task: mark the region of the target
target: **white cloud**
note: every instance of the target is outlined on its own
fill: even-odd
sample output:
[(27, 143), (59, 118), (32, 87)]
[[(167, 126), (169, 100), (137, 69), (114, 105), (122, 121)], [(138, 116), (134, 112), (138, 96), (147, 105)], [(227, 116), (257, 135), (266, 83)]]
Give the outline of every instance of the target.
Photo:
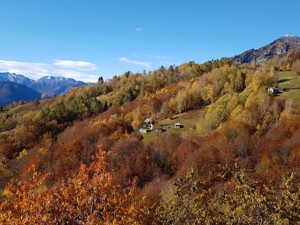
[(0, 60), (0, 71), (3, 72), (7, 72), (25, 75), (33, 79), (37, 79), (41, 77), (42, 76), (50, 75), (49, 70), (49, 66), (48, 64), (40, 63), (20, 62), (16, 61), (12, 61)]
[(139, 27), (135, 29), (135, 31), (140, 32), (144, 31), (142, 30), (144, 29)]
[(156, 59), (162, 60), (166, 60), (170, 58), (169, 57), (162, 55), (150, 55), (150, 57), (152, 57)]
[[(68, 69), (60, 69), (61, 63), (58, 67), (55, 63), (54, 65), (43, 63), (22, 62), (14, 61), (0, 60), (0, 72), (6, 72), (19, 74), (24, 75), (32, 79), (36, 80), (44, 76), (54, 75), (55, 76), (62, 76), (86, 82), (97, 82), (99, 76), (71, 69), (67, 70)], [(86, 70), (91, 69), (95, 69), (95, 66), (77, 63), (76, 69), (81, 68), (81, 70)], [(61, 59), (60, 61), (63, 65), (67, 65), (66, 61), (63, 63)], [(67, 60), (74, 63), (79, 61), (73, 61)]]
[(118, 58), (119, 61), (128, 63), (129, 64), (137, 65), (147, 67), (147, 68), (151, 68), (151, 64), (152, 63), (146, 62), (131, 60), (125, 57), (120, 57), (122, 58)]
[(170, 58), (169, 56), (154, 54), (148, 54), (140, 55), (133, 53), (135, 54), (131, 54), (131, 57), (135, 59), (136, 58), (142, 58), (144, 62), (145, 61), (151, 61), (151, 67), (158, 67), (162, 65), (165, 66), (176, 65), (179, 63), (176, 63), (174, 59)]
[(64, 68), (72, 69), (77, 70), (96, 70), (97, 68), (97, 66), (95, 64), (87, 62), (82, 61), (64, 60), (54, 60), (54, 65), (57, 66)]
[(158, 64), (165, 65), (171, 65), (172, 63), (169, 57), (168, 56), (160, 55), (148, 55), (148, 57), (152, 58), (157, 61)]
[(95, 75), (93, 75), (85, 73), (78, 71), (73, 70), (58, 69), (56, 70), (52, 71), (53, 75), (62, 76), (68, 78), (73, 78), (73, 79), (82, 81), (87, 82), (92, 82), (94, 83), (98, 81), (99, 76)]

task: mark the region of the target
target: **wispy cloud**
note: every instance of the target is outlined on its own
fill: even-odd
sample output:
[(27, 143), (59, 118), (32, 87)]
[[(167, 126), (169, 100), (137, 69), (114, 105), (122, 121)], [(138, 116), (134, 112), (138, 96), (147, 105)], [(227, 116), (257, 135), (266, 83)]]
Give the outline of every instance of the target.
[(57, 69), (52, 72), (53, 75), (62, 76), (68, 78), (74, 78), (72, 79), (88, 82), (97, 82), (99, 76), (95, 75), (93, 75), (78, 71), (74, 70)]
[(161, 60), (165, 60), (169, 59), (169, 57), (162, 55), (149, 55), (149, 57), (153, 57), (153, 58)]
[(171, 65), (172, 63), (172, 59), (171, 61), (170, 57), (162, 55), (149, 55), (149, 57), (155, 59), (157, 61), (158, 61), (159, 64), (164, 65)]
[(88, 62), (81, 61), (65, 60), (54, 60), (54, 65), (57, 66), (64, 68), (72, 69), (77, 70), (93, 70), (97, 69), (97, 66), (95, 64)]
[(175, 59), (168, 57), (170, 56), (155, 54), (144, 54), (140, 55), (136, 54), (131, 54), (131, 57), (135, 59), (138, 58), (143, 60), (141, 61), (151, 61), (151, 67), (154, 67), (163, 65), (166, 66), (179, 64), (175, 62)]
[(48, 64), (40, 63), (22, 62), (14, 61), (0, 60), (0, 71), (3, 72), (7, 72), (25, 75), (33, 79), (37, 79), (41, 77), (41, 76), (50, 75), (49, 68), (50, 67)]
[(139, 27), (134, 29), (136, 30), (134, 31), (141, 32), (143, 31), (143, 28)]
[[(14, 61), (0, 60), (0, 72), (7, 72), (19, 74), (24, 75), (32, 79), (36, 80), (44, 76), (52, 75), (57, 76), (62, 76), (71, 78), (87, 82), (97, 82), (98, 77), (97, 75), (93, 75), (85, 71), (91, 70), (95, 70), (97, 68), (96, 65), (89, 63), (79, 61), (65, 60), (56, 60), (54, 64), (39, 63), (25, 62)], [(71, 67), (71, 69), (61, 69), (65, 67)]]
[(147, 62), (138, 61), (134, 60), (131, 60), (125, 57), (118, 58), (119, 61), (124, 62), (130, 64), (142, 66), (149, 68), (151, 68), (151, 63)]

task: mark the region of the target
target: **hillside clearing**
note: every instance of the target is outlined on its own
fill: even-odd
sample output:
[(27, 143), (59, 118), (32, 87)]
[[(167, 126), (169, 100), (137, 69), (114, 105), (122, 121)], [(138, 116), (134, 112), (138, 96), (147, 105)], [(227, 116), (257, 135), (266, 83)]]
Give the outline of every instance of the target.
[[(186, 112), (179, 114), (176, 115), (171, 118), (169, 118), (159, 121), (155, 124), (155, 128), (157, 128), (161, 126), (165, 126), (170, 128), (165, 132), (161, 133), (155, 132), (155, 131), (143, 134), (143, 139), (145, 143), (150, 143), (154, 141), (160, 136), (167, 132), (173, 134), (182, 134), (183, 132), (191, 130), (191, 129), (196, 131), (196, 126), (200, 119), (201, 118), (205, 116), (207, 109), (206, 107), (198, 109), (197, 109)], [(181, 128), (175, 128), (175, 123), (179, 123), (183, 125), (185, 127)]]
[(300, 76), (296, 75), (293, 71), (285, 71), (283, 72), (279, 72), (278, 75), (279, 75), (278, 80), (278, 84), (279, 88), (286, 89), (278, 98), (288, 99), (292, 99), (293, 100), (295, 104), (300, 105)]

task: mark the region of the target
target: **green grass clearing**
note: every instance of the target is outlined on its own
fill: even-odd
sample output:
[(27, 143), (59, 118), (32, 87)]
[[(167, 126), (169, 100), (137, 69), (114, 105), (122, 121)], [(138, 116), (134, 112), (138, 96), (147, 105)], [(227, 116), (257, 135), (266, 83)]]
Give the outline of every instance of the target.
[(292, 99), (296, 105), (300, 105), (300, 76), (296, 75), (293, 71), (283, 71), (285, 72), (280, 72), (278, 73), (279, 77), (278, 80), (278, 84), (279, 88), (286, 89), (282, 94), (278, 96), (278, 98), (287, 99)]
[[(196, 131), (196, 126), (200, 119), (204, 117), (207, 110), (206, 106), (205, 108), (198, 109), (175, 115), (172, 119), (170, 118), (165, 119), (160, 121), (156, 121), (155, 128), (155, 129), (162, 125), (170, 127), (166, 132), (160, 133), (154, 131), (143, 134), (143, 139), (145, 143), (150, 143), (156, 140), (157, 138), (166, 133), (177, 134), (179, 135), (186, 131), (188, 131), (192, 129)], [(183, 128), (175, 128), (175, 123), (180, 123), (185, 127)]]

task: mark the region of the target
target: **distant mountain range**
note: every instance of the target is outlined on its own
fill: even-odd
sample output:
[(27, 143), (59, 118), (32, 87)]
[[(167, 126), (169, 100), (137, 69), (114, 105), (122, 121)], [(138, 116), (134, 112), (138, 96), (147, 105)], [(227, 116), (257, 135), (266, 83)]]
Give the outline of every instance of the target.
[(291, 35), (286, 35), (269, 44), (258, 49), (251, 49), (241, 54), (237, 55), (233, 57), (232, 58), (234, 62), (249, 63), (253, 61), (257, 62), (258, 63), (269, 60), (277, 56), (281, 57), (286, 55), (290, 52), (300, 49), (300, 37), (295, 36)]
[[(55, 95), (59, 95), (67, 93), (71, 88), (87, 85), (87, 83), (81, 81), (77, 81), (71, 78), (48, 76), (43, 77), (37, 80), (33, 80), (25, 76), (12, 73), (0, 73), (0, 81), (1, 85), (0, 94), (0, 105), (7, 105), (21, 100), (28, 101), (34, 100), (40, 98), (42, 93), (46, 93), (48, 97)], [(9, 82), (13, 85), (8, 85)], [(23, 86), (27, 87), (26, 90)], [(22, 91), (22, 94), (18, 93)], [(38, 93), (38, 98), (36, 94), (36, 93)]]
[(41, 98), (41, 94), (38, 92), (24, 85), (19, 84), (11, 82), (1, 82), (0, 80), (0, 106), (3, 106), (8, 105), (14, 102), (17, 102), (21, 100), (26, 101), (30, 101)]
[(45, 92), (48, 96), (58, 95), (67, 93), (71, 88), (87, 85), (87, 83), (81, 81), (77, 81), (71, 78), (65, 78), (61, 76), (59, 77), (50, 76), (46, 76), (37, 80), (36, 83), (30, 87), (41, 93)]

